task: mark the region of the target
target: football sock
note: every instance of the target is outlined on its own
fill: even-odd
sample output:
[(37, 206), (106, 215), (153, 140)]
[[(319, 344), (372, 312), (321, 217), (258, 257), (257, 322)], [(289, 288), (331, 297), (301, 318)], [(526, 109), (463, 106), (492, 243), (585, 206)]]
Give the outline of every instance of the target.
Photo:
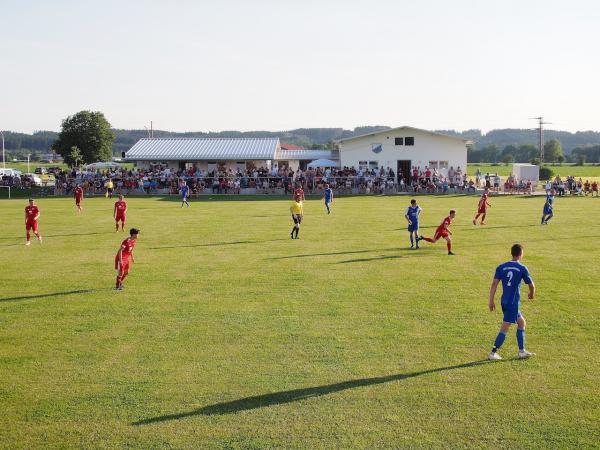
[(516, 334), (518, 345), (520, 351), (523, 351), (525, 347), (525, 329), (522, 329), (518, 328), (516, 332)]
[(413, 235), (411, 234), (410, 236), (411, 248), (414, 244)]
[(447, 246), (448, 252), (451, 252), (452, 250), (452, 246), (451, 242), (447, 242)]
[(298, 238), (299, 228), (295, 228), (295, 236), (296, 240)]
[(30, 234), (28, 231), (26, 234), (27, 241), (30, 241)]
[(547, 223), (553, 216), (551, 213), (550, 215), (546, 217), (545, 222)]
[(504, 331), (500, 330), (499, 334), (498, 334), (494, 343), (494, 347), (492, 349), (492, 353), (496, 353), (498, 349), (502, 346), (506, 337), (506, 333)]
[(425, 237), (421, 237), (421, 239), (431, 243), (432, 243), (436, 242), (431, 238)]

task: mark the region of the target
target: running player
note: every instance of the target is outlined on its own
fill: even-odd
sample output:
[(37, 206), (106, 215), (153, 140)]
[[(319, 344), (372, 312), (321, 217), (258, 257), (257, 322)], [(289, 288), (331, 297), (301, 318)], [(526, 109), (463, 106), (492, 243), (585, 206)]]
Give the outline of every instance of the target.
[(547, 225), (549, 220), (553, 217), (553, 211), (554, 193), (555, 195), (554, 189), (551, 189), (549, 193), (547, 194), (546, 201), (544, 205), (542, 218), (541, 220), (541, 224), (543, 225)]
[(27, 246), (31, 244), (30, 239), (30, 231), (32, 230), (41, 244), (42, 238), (38, 230), (38, 221), (40, 214), (38, 207), (35, 205), (35, 201), (31, 198), (29, 200), (29, 205), (25, 207), (25, 216), (26, 238), (26, 244)]
[(181, 189), (182, 200), (181, 207), (182, 209), (185, 203), (189, 208), (190, 206), (190, 205), (187, 199), (189, 194), (189, 186), (184, 181), (181, 186), (180, 191)]
[(78, 212), (82, 211), (81, 203), (84, 195), (84, 191), (80, 185), (77, 185), (77, 186), (74, 191), (74, 194), (75, 202)]
[(478, 207), (478, 211), (473, 221), (473, 225), (477, 225), (477, 220), (481, 215), (481, 225), (486, 225), (485, 220), (487, 209), (491, 205), (488, 201), (489, 191), (486, 187), (479, 201)]
[(130, 237), (126, 239), (122, 242), (119, 250), (115, 258), (115, 269), (117, 270), (116, 285), (115, 289), (119, 290), (123, 290), (123, 280), (127, 277), (129, 270), (129, 258), (131, 258), (131, 262), (135, 263), (135, 259), (133, 255), (133, 250), (135, 246), (137, 238), (140, 232), (140, 230), (133, 228), (130, 231)]
[[(422, 211), (421, 207), (417, 205), (416, 199), (412, 199), (409, 206), (405, 212), (405, 217), (408, 223), (408, 229), (411, 245), (410, 249), (415, 248), (415, 242), (416, 244), (416, 249), (419, 249), (419, 237), (418, 233), (419, 227), (419, 216)], [(414, 240), (412, 239), (414, 234)]]
[(494, 300), (498, 284), (502, 282), (503, 291), (501, 299), (501, 305), (503, 313), (503, 322), (488, 359), (493, 360), (501, 360), (502, 358), (497, 352), (505, 340), (506, 334), (512, 324), (517, 324), (517, 328), (516, 335), (519, 349), (518, 356), (522, 359), (535, 355), (525, 350), (525, 333), (526, 321), (519, 310), (520, 300), (520, 284), (522, 280), (528, 285), (529, 289), (528, 298), (533, 301), (535, 294), (535, 286), (533, 281), (526, 266), (520, 262), (524, 254), (523, 247), (519, 244), (514, 244), (511, 249), (512, 260), (497, 266), (490, 290), (489, 301), (489, 309), (492, 313), (495, 309), (495, 304)]
[(294, 224), (294, 226), (291, 231), (290, 235), (292, 239), (298, 239), (298, 235), (300, 227), (303, 217), (303, 203), (300, 197), (296, 196), (290, 208), (290, 210)]
[(331, 211), (330, 207), (333, 201), (333, 191), (330, 187), (329, 184), (325, 184), (324, 194), (323, 196), (327, 210), (327, 214), (331, 214)]
[(115, 203), (114, 208), (113, 215), (115, 219), (116, 229), (116, 233), (119, 229), (119, 222), (121, 222), (121, 231), (124, 231), (124, 228), (126, 220), (127, 204), (124, 200), (122, 194), (119, 194), (119, 200)]
[(455, 255), (452, 251), (452, 243), (451, 236), (452, 234), (449, 228), (456, 214), (456, 210), (450, 210), (449, 215), (443, 221), (437, 229), (433, 238), (431, 238), (420, 236), (417, 239), (417, 243), (421, 240), (426, 240), (427, 242), (434, 243), (441, 238), (445, 239), (447, 243), (448, 255)]

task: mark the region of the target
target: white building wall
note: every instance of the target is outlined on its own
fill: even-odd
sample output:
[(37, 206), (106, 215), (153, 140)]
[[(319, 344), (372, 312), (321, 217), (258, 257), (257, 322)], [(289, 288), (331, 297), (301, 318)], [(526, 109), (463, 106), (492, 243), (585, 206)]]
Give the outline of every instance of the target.
[[(396, 132), (389, 130), (344, 142), (340, 144), (340, 158), (341, 166), (354, 167), (358, 169), (360, 161), (377, 162), (378, 167), (390, 167), (396, 172), (398, 160), (410, 160), (412, 165), (424, 169), (431, 161), (446, 162), (455, 169), (460, 168), (465, 172), (467, 165), (467, 150), (465, 141), (448, 137), (430, 134), (419, 130), (407, 129), (401, 129)], [(414, 146), (400, 145), (395, 145), (395, 137), (414, 137)], [(379, 154), (372, 151), (375, 144), (382, 144), (382, 150)]]

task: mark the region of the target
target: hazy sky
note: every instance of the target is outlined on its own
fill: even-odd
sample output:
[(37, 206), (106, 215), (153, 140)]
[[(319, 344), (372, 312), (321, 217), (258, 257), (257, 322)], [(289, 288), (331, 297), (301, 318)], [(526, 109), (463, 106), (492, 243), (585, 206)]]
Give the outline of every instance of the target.
[(345, 127), (382, 124), (393, 126), (408, 125), (431, 129), (534, 127), (529, 117), (544, 115), (556, 130), (600, 130), (600, 45), (600, 1), (507, 0), (335, 1), (324, 0), (114, 1), (38, 1), (0, 0), (0, 129), (29, 132), (42, 129), (58, 130), (62, 119), (82, 109), (102, 110), (115, 128), (142, 128), (153, 120), (155, 128), (175, 131), (280, 130), (302, 127)]

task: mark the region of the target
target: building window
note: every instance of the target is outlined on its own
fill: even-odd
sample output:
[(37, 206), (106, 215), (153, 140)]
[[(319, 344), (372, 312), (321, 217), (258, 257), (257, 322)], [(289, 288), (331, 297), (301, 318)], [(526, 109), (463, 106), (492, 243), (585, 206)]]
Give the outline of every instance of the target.
[(377, 170), (378, 168), (378, 161), (369, 161), (369, 170)]
[(438, 167), (440, 170), (443, 169), (447, 170), (448, 168), (448, 161), (439, 161), (439, 163)]
[(395, 137), (395, 145), (398, 146), (403, 146), (404, 144), (404, 138), (402, 137)]
[(404, 140), (404, 145), (410, 146), (414, 146), (414, 137), (405, 137)]
[(366, 161), (359, 161), (359, 169), (363, 170), (367, 168), (368, 166), (368, 162)]

